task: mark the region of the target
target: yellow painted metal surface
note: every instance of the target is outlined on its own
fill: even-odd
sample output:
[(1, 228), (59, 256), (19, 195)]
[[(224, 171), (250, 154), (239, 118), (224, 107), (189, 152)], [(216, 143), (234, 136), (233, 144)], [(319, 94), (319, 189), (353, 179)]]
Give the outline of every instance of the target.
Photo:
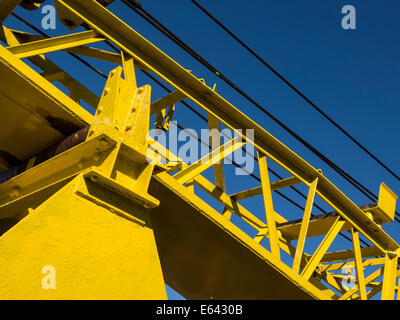
[(283, 264), (274, 256), (210, 206), (187, 190), (165, 172), (156, 176), (150, 186), (150, 192), (160, 198), (160, 206), (150, 211), (152, 223), (165, 279), (167, 284), (189, 299), (328, 299), (330, 298)]
[(375, 222), (379, 224), (386, 223), (394, 221), (395, 216), (396, 204), (398, 197), (386, 184), (382, 183), (380, 187), (379, 196), (377, 206), (368, 209), (368, 211), (372, 213)]
[(11, 54), (4, 47), (0, 46), (0, 102), (2, 106), (0, 121), (0, 150), (8, 153), (20, 160), (24, 160), (61, 140), (63, 137), (76, 131), (90, 121), (91, 115), (53, 85), (24, 63)]
[[(149, 224), (147, 211), (143, 208), (120, 198), (117, 206), (127, 214), (123, 217), (116, 212), (111, 212), (107, 206), (89, 200), (81, 196), (76, 192), (91, 193), (103, 192), (103, 201), (110, 201), (111, 195), (78, 177), (53, 195), (0, 238), (0, 272), (1, 276), (0, 287), (0, 299), (166, 299), (164, 282), (152, 229)], [(55, 289), (47, 289), (42, 285), (46, 275), (41, 272), (45, 266), (53, 266), (55, 270)]]

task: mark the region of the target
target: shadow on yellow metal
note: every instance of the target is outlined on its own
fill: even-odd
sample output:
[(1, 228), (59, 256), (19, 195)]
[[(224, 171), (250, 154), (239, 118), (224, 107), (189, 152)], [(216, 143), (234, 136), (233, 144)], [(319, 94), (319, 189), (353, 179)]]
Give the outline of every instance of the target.
[[(146, 209), (123, 198), (80, 175), (58, 191), (0, 238), (0, 256), (7, 259), (1, 259), (0, 270), (1, 277), (0, 286), (0, 299), (166, 299), (165, 287), (152, 229), (150, 228)], [(41, 273), (47, 265), (55, 268), (55, 289), (46, 288), (46, 274)], [(101, 195), (102, 201), (94, 201)], [(115, 205), (108, 205), (108, 201)]]

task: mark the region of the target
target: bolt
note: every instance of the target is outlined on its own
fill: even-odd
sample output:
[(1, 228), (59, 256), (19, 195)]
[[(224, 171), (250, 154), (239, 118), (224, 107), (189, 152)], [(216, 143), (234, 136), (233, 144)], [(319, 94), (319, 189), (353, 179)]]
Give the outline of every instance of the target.
[(15, 186), (17, 187), (14, 187), (11, 191), (9, 195), (11, 198), (15, 198), (19, 197), (20, 193), (20, 191), (21, 191), (19, 187)]

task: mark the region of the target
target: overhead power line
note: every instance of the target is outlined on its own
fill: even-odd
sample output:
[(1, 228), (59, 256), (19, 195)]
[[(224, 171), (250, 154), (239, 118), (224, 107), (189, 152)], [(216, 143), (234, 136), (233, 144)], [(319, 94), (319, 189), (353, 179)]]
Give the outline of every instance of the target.
[(347, 137), (366, 153), (370, 157), (388, 172), (395, 178), (400, 182), (400, 177), (362, 144), (346, 130), (339, 124), (334, 120), (325, 112), (306, 96), (285, 77), (281, 74), (264, 59), (252, 49), (226, 26), (206, 9), (202, 6), (195, 0), (190, 1), (196, 6), (204, 13), (221, 28), (250, 53), (260, 62), (281, 80), (304, 100), (313, 108), (318, 112)]
[[(234, 83), (184, 42), (158, 20), (145, 10), (139, 2), (135, 0), (122, 0), (125, 4), (167, 37), (175, 43), (194, 58), (226, 83), (280, 126), (324, 162), (329, 166), (365, 196), (372, 201), (376, 201), (378, 198), (374, 193), (367, 188), (345, 171), (320, 152), (304, 139), (268, 111)], [(398, 212), (395, 213), (400, 216)]]

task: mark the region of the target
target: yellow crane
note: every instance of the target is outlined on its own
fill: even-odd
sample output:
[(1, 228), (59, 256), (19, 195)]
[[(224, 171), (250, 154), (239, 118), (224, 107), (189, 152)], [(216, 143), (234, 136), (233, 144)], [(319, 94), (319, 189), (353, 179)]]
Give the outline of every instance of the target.
[[(0, 4), (1, 40), (5, 43), (0, 49), (0, 299), (166, 299), (165, 282), (187, 299), (370, 299), (381, 293), (381, 299), (390, 300), (400, 296), (397, 283), (400, 273), (398, 267), (399, 245), (380, 225), (394, 221), (397, 196), (384, 184), (380, 185), (379, 202), (359, 207), (340, 190), (320, 171), (316, 169), (217, 93), (215, 89), (188, 71), (122, 21), (105, 7), (113, 1), (77, 0), (56, 0), (58, 17), (72, 33), (51, 38), (6, 27), (7, 18), (19, 4), (28, 9), (38, 8), (43, 1), (2, 0)], [(207, 155), (188, 165), (165, 146), (149, 137), (150, 118), (156, 114), (156, 127), (166, 130), (175, 110), (173, 106), (187, 98), (207, 113), (209, 129), (218, 129), (221, 124), (235, 134), (225, 145), (213, 147)], [(115, 64), (99, 97), (45, 55), (58, 50)], [(232, 194), (226, 192), (225, 179), (234, 184), (234, 176), (225, 177), (222, 160), (246, 145), (254, 145), (261, 182), (259, 186)], [(272, 192), (299, 185), (308, 188), (305, 210), (297, 220), (287, 220), (285, 212), (277, 212)], [(149, 72), (176, 90), (157, 100), (151, 99), (151, 85), (138, 86), (135, 73), (139, 69)], [(352, 248), (329, 250), (341, 232), (350, 232)], [(254, 197), (266, 211), (263, 220), (246, 208), (242, 201)], [(332, 212), (317, 216), (311, 215), (315, 196), (332, 208)], [(272, 162), (284, 169), (288, 177), (275, 181), (270, 180), (268, 170)], [(89, 45), (106, 41), (119, 49), (118, 54)], [(54, 286), (46, 287), (46, 266), (54, 267)], [(345, 267), (355, 269), (352, 286), (345, 285), (348, 274), (342, 272)], [(317, 242), (312, 252), (306, 252), (307, 241)], [(213, 170), (214, 183), (203, 174), (208, 169)], [(361, 248), (360, 236), (370, 245)], [(86, 31), (76, 32), (76, 27), (86, 26)], [(222, 213), (218, 211), (216, 203), (225, 207)], [(84, 103), (92, 108), (93, 113), (82, 107)], [(149, 149), (154, 157), (149, 160)]]

